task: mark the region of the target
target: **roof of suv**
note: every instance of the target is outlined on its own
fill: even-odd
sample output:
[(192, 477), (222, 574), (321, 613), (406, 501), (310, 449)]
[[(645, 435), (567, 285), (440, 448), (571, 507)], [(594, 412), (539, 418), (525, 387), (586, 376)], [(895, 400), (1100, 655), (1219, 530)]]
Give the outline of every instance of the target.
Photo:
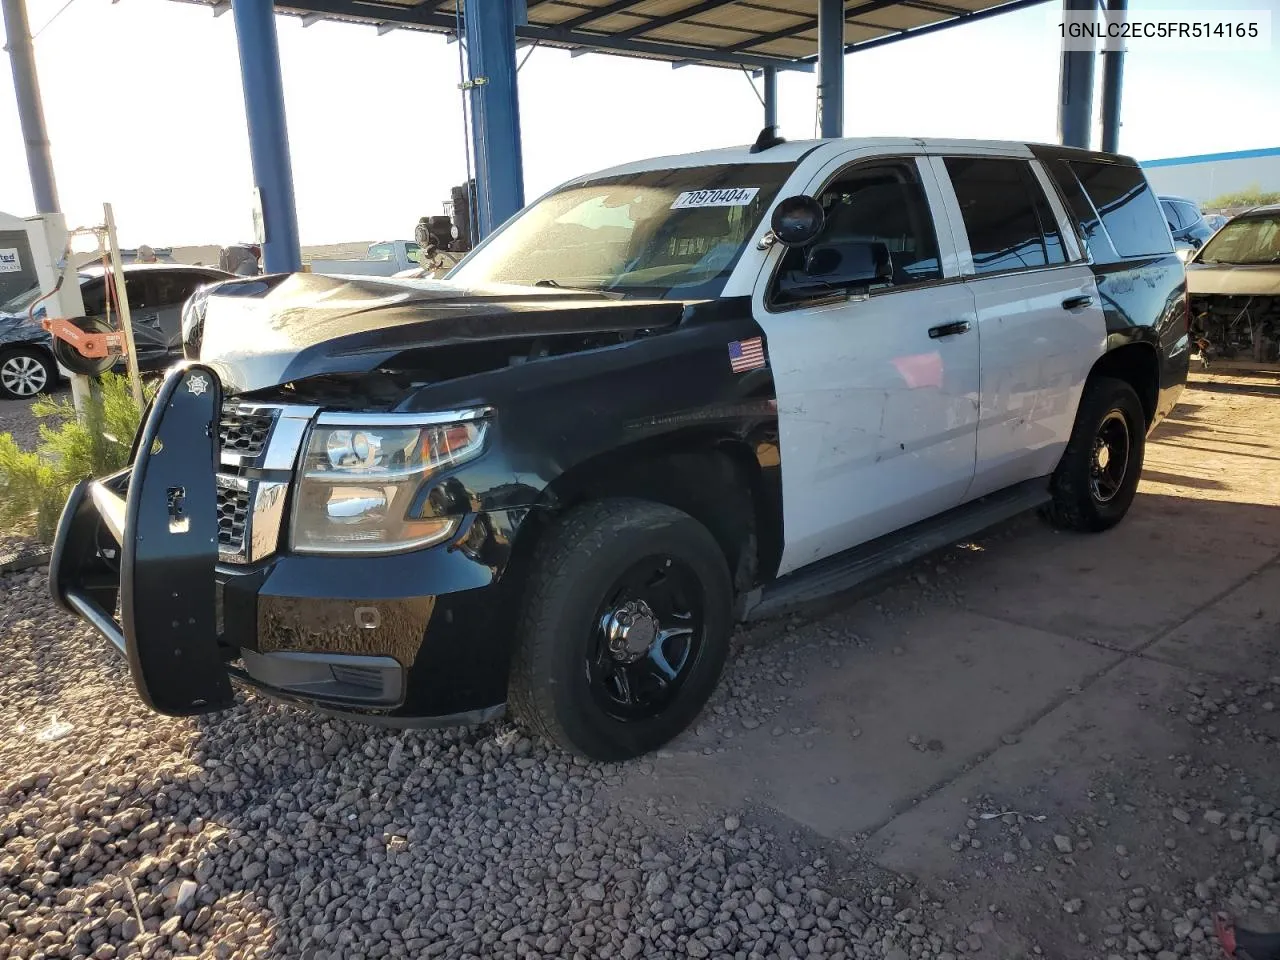
[(936, 150), (983, 148), (1027, 157), (1032, 148), (1043, 148), (1057, 153), (1096, 159), (1114, 159), (1137, 165), (1130, 157), (1110, 155), (1054, 144), (1038, 144), (1034, 142), (906, 137), (868, 137), (864, 138), (819, 139), (784, 141), (754, 153), (750, 144), (691, 153), (642, 159), (574, 178), (570, 182), (656, 170), (700, 166), (782, 163), (795, 163), (814, 150), (825, 145), (840, 143), (851, 149), (883, 150), (887, 152), (898, 152), (910, 148)]

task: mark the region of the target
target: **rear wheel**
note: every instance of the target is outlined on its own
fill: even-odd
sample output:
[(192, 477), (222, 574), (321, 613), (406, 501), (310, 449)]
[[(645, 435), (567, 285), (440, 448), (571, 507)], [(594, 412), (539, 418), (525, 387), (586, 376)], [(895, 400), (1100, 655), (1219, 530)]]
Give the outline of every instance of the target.
[(1123, 518), (1133, 501), (1140, 478), (1145, 450), (1146, 419), (1141, 403), (1133, 387), (1124, 381), (1108, 377), (1094, 377), (1086, 383), (1071, 438), (1052, 480), (1052, 502), (1047, 511), (1050, 521), (1064, 528), (1093, 532), (1109, 529)]
[(57, 375), (55, 367), (48, 355), (37, 348), (21, 347), (0, 353), (0, 395), (7, 399), (31, 399), (56, 385)]
[(612, 499), (587, 504), (566, 515), (538, 549), (521, 618), (518, 649), (512, 671), (508, 700), (519, 720), (561, 747), (597, 760), (625, 760), (658, 748), (692, 722), (714, 689), (725, 660), (732, 621), (732, 587), (726, 560), (712, 535), (692, 517), (667, 506), (640, 500)]

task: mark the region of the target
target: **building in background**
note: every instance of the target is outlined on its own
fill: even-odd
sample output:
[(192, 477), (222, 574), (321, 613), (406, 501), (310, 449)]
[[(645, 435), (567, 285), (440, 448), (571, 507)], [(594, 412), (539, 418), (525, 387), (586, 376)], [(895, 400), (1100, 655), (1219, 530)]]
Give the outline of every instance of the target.
[(1280, 147), (1146, 161), (1141, 165), (1157, 194), (1184, 197), (1203, 205), (1224, 195), (1256, 190), (1263, 193), (1280, 192)]

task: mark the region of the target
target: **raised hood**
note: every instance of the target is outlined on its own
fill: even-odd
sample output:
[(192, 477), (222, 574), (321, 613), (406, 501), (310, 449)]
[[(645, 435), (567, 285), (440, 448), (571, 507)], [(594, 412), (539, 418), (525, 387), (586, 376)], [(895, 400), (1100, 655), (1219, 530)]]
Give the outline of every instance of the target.
[(184, 334), (199, 344), (199, 359), (215, 368), (230, 393), (243, 393), (321, 374), (365, 372), (384, 365), (403, 352), (427, 347), (487, 341), (631, 332), (675, 325), (683, 313), (683, 303), (668, 301), (619, 301), (600, 294), (552, 288), (508, 286), (468, 289), (440, 281), (331, 276), (303, 273), (223, 283), (213, 290), (203, 307), (203, 319)]
[(1187, 268), (1188, 292), (1193, 295), (1270, 296), (1280, 295), (1280, 264), (1246, 265), (1190, 263)]

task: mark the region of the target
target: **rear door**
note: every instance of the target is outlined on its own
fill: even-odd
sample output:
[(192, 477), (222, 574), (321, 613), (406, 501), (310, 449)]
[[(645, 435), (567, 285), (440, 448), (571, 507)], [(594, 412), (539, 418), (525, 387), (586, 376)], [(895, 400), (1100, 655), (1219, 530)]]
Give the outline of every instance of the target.
[(1037, 164), (1028, 158), (981, 155), (950, 155), (933, 158), (934, 169), (954, 212), (961, 270), (974, 297), (981, 343), (981, 392), (975, 476), (967, 500), (1053, 471), (1069, 438), (1084, 380), (1105, 347), (1106, 331), (1095, 280), (1072, 231), (1064, 229), (1065, 211), (1050, 199)]
[(891, 260), (892, 278), (867, 286), (829, 289), (820, 294), (789, 292), (789, 273), (805, 270), (805, 250), (773, 249), (753, 296), (753, 313), (767, 336), (768, 354), (776, 389), (781, 450), (785, 546), (778, 574), (783, 574), (960, 504), (973, 478), (978, 406), (979, 356), (973, 296), (959, 276), (949, 224), (926, 157), (911, 155), (854, 159), (848, 153), (825, 166), (806, 189), (823, 203), (828, 219), (818, 244), (881, 243)]

